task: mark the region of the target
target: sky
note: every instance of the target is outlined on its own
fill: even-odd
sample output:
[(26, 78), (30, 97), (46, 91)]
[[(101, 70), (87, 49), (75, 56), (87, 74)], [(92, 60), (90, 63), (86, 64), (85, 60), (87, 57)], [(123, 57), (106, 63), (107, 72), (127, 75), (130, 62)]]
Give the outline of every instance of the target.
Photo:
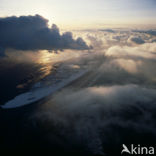
[(41, 1), (35, 0), (8, 0), (1, 0), (0, 5), (0, 15), (1, 17), (16, 15), (16, 16), (25, 15), (32, 15), (39, 14), (43, 16), (48, 19), (49, 19), (50, 23), (55, 23), (61, 26), (73, 26), (80, 25), (78, 26), (88, 25), (92, 25), (115, 24), (156, 24), (156, 0), (39, 0)]

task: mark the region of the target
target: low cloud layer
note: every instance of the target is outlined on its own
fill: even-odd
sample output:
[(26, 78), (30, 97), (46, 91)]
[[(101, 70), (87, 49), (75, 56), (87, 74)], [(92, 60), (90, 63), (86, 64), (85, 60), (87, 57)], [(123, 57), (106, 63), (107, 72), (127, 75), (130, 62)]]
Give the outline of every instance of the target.
[(144, 33), (149, 34), (155, 36), (156, 36), (156, 30), (132, 30), (135, 32)]
[(83, 40), (82, 38), (73, 39), (72, 33), (70, 32), (66, 32), (62, 34), (61, 35), (58, 28), (56, 25), (52, 25), (51, 29), (48, 26), (48, 20), (39, 15), (34, 15), (36, 16), (23, 16), (17, 17), (15, 16), (3, 18), (0, 18), (0, 48), (0, 56), (4, 55), (4, 50), (8, 48), (10, 48), (20, 50), (56, 50), (71, 49), (84, 50), (89, 49), (89, 48)]
[[(55, 96), (52, 101), (49, 101), (46, 105), (45, 109), (40, 112), (37, 117), (42, 123), (45, 128), (48, 124), (51, 129), (57, 129), (57, 135), (59, 135), (67, 141), (70, 148), (74, 148), (74, 145), (79, 146), (85, 151), (87, 151), (92, 155), (96, 154), (103, 155), (119, 155), (120, 151), (120, 148), (123, 143), (131, 144), (132, 143), (153, 143), (156, 137), (155, 129), (156, 125), (154, 121), (155, 112), (156, 108), (156, 91), (152, 89), (143, 88), (136, 85), (125, 85), (123, 86), (99, 87), (91, 87), (74, 91), (71, 89), (63, 91)], [(53, 138), (53, 134), (51, 134), (51, 138)], [(59, 127), (63, 127), (60, 130)]]
[[(156, 39), (156, 37), (153, 32), (155, 32), (155, 30), (151, 30), (153, 31), (146, 29), (148, 30), (133, 30), (126, 28), (128, 29), (117, 28), (119, 29), (107, 29), (95, 30), (91, 30), (86, 33), (87, 32), (82, 32), (83, 35), (80, 35), (87, 40), (91, 41), (89, 42), (92, 46), (93, 44), (94, 49), (96, 49), (100, 50), (100, 47), (103, 51), (104, 50), (113, 46), (130, 46), (132, 47), (146, 43), (155, 43)], [(147, 32), (151, 32), (152, 33), (147, 33)], [(85, 37), (86, 36), (88, 37)]]

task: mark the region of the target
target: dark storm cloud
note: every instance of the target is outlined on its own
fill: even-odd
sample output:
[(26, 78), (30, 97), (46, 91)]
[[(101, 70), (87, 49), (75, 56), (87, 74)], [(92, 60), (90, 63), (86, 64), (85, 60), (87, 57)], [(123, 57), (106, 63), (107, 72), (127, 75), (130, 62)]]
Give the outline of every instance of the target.
[[(40, 50), (44, 49), (49, 50), (54, 50), (71, 49), (75, 49), (82, 50), (89, 49), (89, 48), (83, 40), (82, 38), (73, 39), (72, 34), (71, 32), (66, 32), (61, 35), (57, 26), (53, 24), (51, 28), (48, 27), (48, 20), (39, 15), (34, 15), (36, 16), (19, 16), (21, 17), (11, 16), (13, 17), (0, 18), (0, 47), (2, 47), (2, 49), (11, 48), (21, 50)], [(1, 53), (3, 52), (1, 49)]]

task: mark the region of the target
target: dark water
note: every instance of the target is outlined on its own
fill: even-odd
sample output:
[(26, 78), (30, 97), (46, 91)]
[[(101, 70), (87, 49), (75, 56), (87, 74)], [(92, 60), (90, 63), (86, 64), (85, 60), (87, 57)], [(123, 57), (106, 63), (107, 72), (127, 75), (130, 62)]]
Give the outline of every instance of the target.
[(43, 74), (44, 74), (42, 70), (41, 70), (43, 67), (44, 66), (39, 64), (33, 63), (19, 63), (7, 60), (0, 60), (0, 105), (4, 104), (4, 103), (13, 98), (19, 94), (20, 94), (27, 91), (31, 88), (33, 84), (41, 79)]

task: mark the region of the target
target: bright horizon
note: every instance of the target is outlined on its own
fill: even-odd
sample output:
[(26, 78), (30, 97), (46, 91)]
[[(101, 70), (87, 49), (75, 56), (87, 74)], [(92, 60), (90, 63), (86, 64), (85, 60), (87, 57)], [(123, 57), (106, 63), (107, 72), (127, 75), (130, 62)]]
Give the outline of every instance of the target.
[(35, 0), (31, 1), (32, 0), (22, 0), (24, 1), (16, 0), (11, 1), (9, 0), (1, 0), (0, 9), (0, 13), (1, 17), (11, 16), (32, 15), (39, 14), (44, 17), (48, 19), (50, 24), (54, 23), (58, 25), (59, 27), (64, 28), (86, 28), (97, 27), (99, 28), (108, 25), (112, 25), (116, 26), (121, 25), (156, 25), (156, 1), (154, 0), (81, 0), (77, 1), (71, 0), (44, 0), (39, 1)]

